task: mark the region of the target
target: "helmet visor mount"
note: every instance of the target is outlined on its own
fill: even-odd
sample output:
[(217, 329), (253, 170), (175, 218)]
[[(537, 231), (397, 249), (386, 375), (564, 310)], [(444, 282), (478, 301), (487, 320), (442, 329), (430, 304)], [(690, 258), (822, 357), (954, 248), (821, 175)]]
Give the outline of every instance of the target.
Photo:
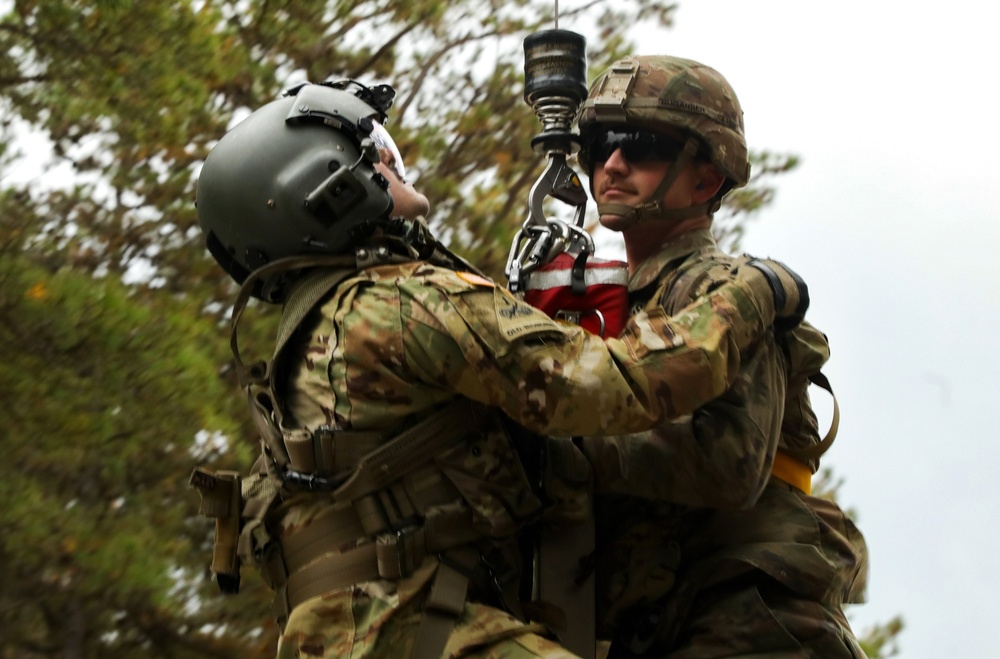
[(370, 137), (374, 143), (377, 150), (380, 162), (395, 171), (399, 177), (401, 181), (405, 181), (405, 166), (401, 155), (392, 137), (382, 124), (375, 120), (372, 121), (373, 127)]

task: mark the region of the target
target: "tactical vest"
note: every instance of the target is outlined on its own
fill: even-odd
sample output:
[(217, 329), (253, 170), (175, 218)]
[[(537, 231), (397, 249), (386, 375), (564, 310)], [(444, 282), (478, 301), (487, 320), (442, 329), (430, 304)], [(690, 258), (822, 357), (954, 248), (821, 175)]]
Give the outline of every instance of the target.
[[(491, 432), (509, 437), (497, 412), (461, 397), (394, 437), (322, 426), (314, 431), (284, 429), (273, 367), (308, 312), (339, 284), (365, 266), (360, 249), (355, 257), (297, 258), (290, 264), (298, 268), (319, 267), (299, 280), (284, 305), (272, 362), (244, 365), (238, 352), (237, 326), (247, 302), (252, 281), (245, 282), (233, 310), (232, 345), (235, 361), (261, 441), (262, 453), (249, 476), (196, 469), (190, 482), (202, 495), (201, 513), (217, 520), (212, 570), (223, 592), (238, 592), (241, 564), (254, 564), (275, 593), (274, 615), (282, 628), (292, 608), (317, 595), (365, 581), (403, 579), (415, 570), (428, 555), (436, 555), (439, 562), (425, 605), (413, 657), (439, 656), (472, 587), (489, 588), (497, 605), (523, 621), (519, 598), (522, 573), (513, 527), (491, 537), (475, 519), (490, 488), (472, 478), (454, 479), (447, 476), (449, 453)], [(330, 508), (304, 530), (286, 540), (273, 537), (265, 524), (267, 515), (281, 499), (309, 489), (323, 491), (331, 500)], [(522, 482), (504, 486), (522, 487), (532, 498), (531, 486), (525, 477)], [(331, 548), (354, 545), (353, 549), (334, 553)], [(256, 275), (272, 274), (265, 265)]]

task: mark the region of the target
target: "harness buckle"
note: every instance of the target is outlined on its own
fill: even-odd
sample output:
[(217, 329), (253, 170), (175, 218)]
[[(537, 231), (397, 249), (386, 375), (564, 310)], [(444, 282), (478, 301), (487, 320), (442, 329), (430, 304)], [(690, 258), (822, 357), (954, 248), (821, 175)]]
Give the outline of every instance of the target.
[(318, 490), (331, 491), (335, 489), (346, 480), (346, 477), (334, 478), (317, 476), (315, 473), (306, 474), (292, 469), (287, 469), (281, 474), (281, 478), (284, 483), (312, 491)]
[(420, 566), (426, 554), (425, 531), (423, 525), (410, 525), (392, 532), (384, 533), (377, 536), (376, 541), (376, 553), (379, 575), (385, 579), (396, 580), (407, 577)]

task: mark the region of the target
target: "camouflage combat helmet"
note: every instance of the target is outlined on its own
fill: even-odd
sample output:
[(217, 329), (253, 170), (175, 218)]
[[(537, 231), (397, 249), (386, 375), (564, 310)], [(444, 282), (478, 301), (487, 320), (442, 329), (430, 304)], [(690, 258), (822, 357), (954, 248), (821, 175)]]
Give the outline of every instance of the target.
[[(198, 217), (211, 255), (240, 284), (256, 269), (286, 257), (339, 253), (350, 247), (358, 234), (386, 219), (394, 206), (386, 180), (373, 166), (381, 160), (394, 162), (402, 178), (402, 160), (383, 124), (395, 91), (385, 85), (370, 88), (352, 81), (301, 85), (285, 92), (285, 97), (261, 107), (223, 136), (209, 154), (199, 175), (197, 198)], [(269, 302), (281, 302), (286, 276), (260, 279), (252, 295)]]
[[(679, 129), (697, 140), (686, 157), (689, 161), (696, 153), (713, 163), (727, 180), (719, 196), (732, 188), (746, 185), (749, 179), (750, 166), (744, 133), (743, 114), (735, 92), (723, 76), (712, 68), (688, 59), (660, 55), (656, 56), (634, 56), (619, 60), (595, 79), (577, 117), (581, 135), (585, 137), (597, 128), (632, 127), (652, 130)], [(661, 198), (669, 186), (659, 192)], [(586, 171), (588, 163), (581, 163)]]

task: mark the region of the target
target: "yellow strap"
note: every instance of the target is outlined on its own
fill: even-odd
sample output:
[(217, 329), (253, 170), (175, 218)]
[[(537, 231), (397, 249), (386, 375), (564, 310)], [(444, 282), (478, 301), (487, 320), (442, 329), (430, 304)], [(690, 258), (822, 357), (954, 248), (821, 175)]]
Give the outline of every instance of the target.
[(793, 458), (785, 452), (778, 450), (775, 455), (772, 470), (773, 477), (798, 489), (807, 495), (811, 495), (811, 480), (812, 474), (810, 468), (805, 464)]

